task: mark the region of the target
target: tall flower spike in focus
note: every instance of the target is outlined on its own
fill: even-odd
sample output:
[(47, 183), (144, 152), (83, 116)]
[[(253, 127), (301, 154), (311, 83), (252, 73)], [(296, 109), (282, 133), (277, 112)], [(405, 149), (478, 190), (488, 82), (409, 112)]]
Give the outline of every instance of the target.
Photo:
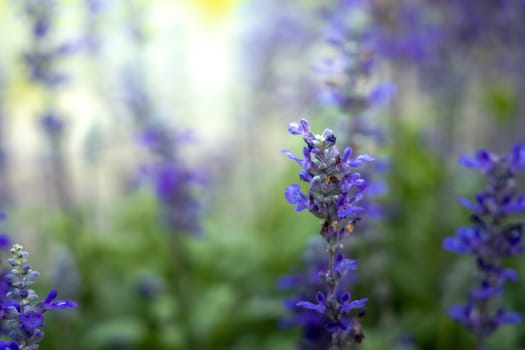
[(464, 156), (460, 161), (466, 167), (478, 169), (483, 172), (487, 179), (487, 187), (478, 193), (474, 202), (461, 198), (460, 203), (472, 211), (472, 225), (468, 227), (460, 227), (454, 236), (445, 238), (443, 245), (446, 250), (461, 254), (469, 254), (475, 257), (477, 269), (477, 282), (467, 295), (467, 303), (455, 305), (448, 310), (451, 318), (461, 323), (475, 335), (477, 350), (485, 349), (485, 339), (501, 325), (518, 323), (523, 318), (519, 313), (507, 311), (502, 305), (501, 297), (506, 281), (517, 281), (518, 276), (516, 271), (503, 265), (505, 259), (525, 252), (525, 246), (522, 241), (525, 207), (525, 196), (518, 191), (515, 177), (518, 171), (525, 169), (525, 147), (517, 144), (509, 154), (497, 155), (484, 150), (479, 150), (474, 157)]
[(336, 145), (336, 137), (331, 129), (327, 129), (320, 135), (312, 134), (307, 120), (303, 119), (297, 123), (290, 123), (288, 129), (292, 135), (302, 135), (306, 145), (303, 149), (303, 160), (285, 149), (284, 154), (301, 165), (300, 178), (309, 184), (308, 192), (304, 194), (299, 184), (291, 184), (286, 189), (284, 197), (300, 211), (306, 209), (323, 221), (320, 233), (327, 245), (328, 261), (327, 268), (319, 272), (324, 290), (317, 291), (314, 301), (299, 301), (297, 306), (324, 314), (330, 321), (324, 326), (331, 335), (331, 350), (342, 350), (352, 343), (360, 343), (364, 337), (360, 322), (364, 315), (367, 298), (352, 300), (350, 293), (338, 289), (341, 279), (348, 271), (357, 269), (357, 261), (345, 258), (342, 252), (342, 239), (352, 232), (354, 223), (359, 220), (358, 213), (363, 209), (357, 205), (367, 184), (358, 172), (352, 171), (364, 162), (372, 161), (373, 157), (362, 155), (352, 158), (352, 149), (347, 147), (341, 155)]

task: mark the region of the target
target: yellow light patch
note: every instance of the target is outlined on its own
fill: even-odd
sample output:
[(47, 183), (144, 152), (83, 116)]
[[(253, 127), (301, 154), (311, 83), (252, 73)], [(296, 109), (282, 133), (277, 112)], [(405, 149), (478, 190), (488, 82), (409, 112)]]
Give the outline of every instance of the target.
[(196, 7), (201, 13), (205, 19), (212, 20), (219, 20), (225, 17), (230, 13), (240, 0), (187, 0), (190, 4)]

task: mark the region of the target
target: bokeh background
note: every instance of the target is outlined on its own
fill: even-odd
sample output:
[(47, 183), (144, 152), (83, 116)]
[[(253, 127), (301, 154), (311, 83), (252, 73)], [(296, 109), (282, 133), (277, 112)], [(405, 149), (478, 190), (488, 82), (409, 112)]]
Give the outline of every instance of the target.
[[(293, 287), (283, 288), (283, 277), (304, 272), (315, 248), (320, 222), (306, 213), (296, 213), (283, 194), (287, 185), (298, 181), (298, 167), (280, 153), (283, 148), (300, 154), (302, 140), (287, 133), (287, 123), (308, 117), (317, 133), (331, 127), (341, 141), (380, 159), (377, 166), (368, 169), (379, 190), (371, 200), (377, 207), (365, 214), (346, 246), (350, 256), (360, 259), (360, 268), (352, 283), (353, 295), (370, 299), (363, 325), (366, 337), (359, 349), (473, 349), (474, 337), (447, 317), (446, 308), (463, 299), (475, 266), (473, 260), (443, 251), (442, 239), (469, 222), (469, 212), (456, 203), (458, 197), (472, 197), (484, 178), (458, 165), (457, 158), (483, 147), (507, 153), (515, 142), (525, 142), (525, 4), (519, 0), (444, 1), (402, 0), (339, 1), (217, 0), (55, 0), (0, 1), (0, 206), (9, 216), (2, 229), (29, 251), (33, 268), (42, 272), (36, 290), (42, 296), (51, 288), (80, 304), (77, 310), (47, 315), (43, 349), (269, 349), (296, 349), (303, 331), (289, 320), (294, 311), (286, 307), (286, 298), (297, 292)], [(502, 328), (488, 342), (495, 349), (525, 349), (525, 327), (521, 324)], [(505, 291), (505, 305), (525, 313), (525, 259), (518, 257), (510, 261), (522, 278)], [(349, 54), (341, 58), (336, 36), (344, 36)], [(344, 86), (350, 95), (342, 105), (333, 91)]]

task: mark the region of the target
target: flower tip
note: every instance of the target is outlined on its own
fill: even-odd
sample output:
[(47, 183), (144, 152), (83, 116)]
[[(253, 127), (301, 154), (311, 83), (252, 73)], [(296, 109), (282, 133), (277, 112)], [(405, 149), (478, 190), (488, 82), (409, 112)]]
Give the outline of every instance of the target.
[(293, 135), (298, 135), (302, 134), (301, 129), (299, 124), (295, 122), (290, 122), (288, 126), (288, 132)]
[(46, 297), (44, 301), (45, 304), (47, 304), (54, 300), (57, 296), (58, 294), (56, 290), (51, 290)]

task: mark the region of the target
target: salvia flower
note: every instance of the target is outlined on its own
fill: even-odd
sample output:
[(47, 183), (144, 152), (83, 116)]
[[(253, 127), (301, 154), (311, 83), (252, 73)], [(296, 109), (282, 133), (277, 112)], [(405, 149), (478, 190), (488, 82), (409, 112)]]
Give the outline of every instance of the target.
[[(287, 328), (292, 327), (298, 327), (301, 331), (300, 341), (297, 348), (299, 350), (309, 350), (328, 349), (332, 341), (330, 333), (326, 331), (325, 325), (332, 322), (326, 315), (318, 312), (319, 306), (309, 307), (306, 303), (304, 308), (297, 308), (299, 302), (304, 303), (304, 300), (316, 295), (320, 290), (324, 289), (324, 284), (319, 271), (326, 271), (327, 267), (326, 251), (321, 237), (317, 236), (310, 240), (305, 252), (302, 267), (295, 270), (293, 274), (285, 275), (278, 280), (278, 287), (283, 290), (292, 291), (293, 295), (287, 297), (283, 302), (284, 306), (289, 312), (286, 317), (280, 320), (280, 325)], [(340, 279), (337, 292), (339, 296), (345, 294), (344, 289), (349, 287), (353, 283), (356, 276), (350, 272)]]
[(453, 306), (449, 310), (450, 317), (466, 326), (476, 337), (478, 349), (482, 349), (486, 337), (495, 331), (500, 325), (519, 323), (522, 318), (520, 314), (506, 310), (501, 304), (500, 300), (506, 282), (518, 280), (517, 272), (503, 265), (505, 259), (522, 253), (525, 249), (522, 239), (524, 220), (514, 220), (516, 214), (525, 214), (525, 196), (518, 191), (515, 177), (518, 171), (525, 169), (525, 147), (517, 144), (509, 154), (498, 155), (482, 149), (473, 156), (464, 156), (460, 160), (464, 166), (480, 170), (487, 177), (487, 187), (477, 194), (474, 201), (461, 199), (459, 203), (472, 211), (471, 219), (472, 225), (468, 227), (460, 227), (454, 236), (446, 237), (443, 243), (445, 249), (460, 254), (469, 254), (475, 258), (477, 270), (477, 282), (468, 293), (466, 303)]
[[(323, 221), (320, 233), (327, 244), (328, 263), (326, 268), (319, 272), (324, 289), (316, 292), (315, 301), (301, 300), (296, 305), (305, 309), (315, 311), (327, 317), (328, 321), (324, 326), (331, 335), (331, 349), (344, 349), (349, 343), (360, 343), (364, 336), (361, 330), (360, 320), (364, 314), (364, 308), (367, 298), (352, 301), (350, 293), (340, 291), (338, 287), (343, 276), (348, 272), (357, 269), (357, 261), (345, 258), (342, 252), (342, 239), (353, 231), (353, 226), (359, 219), (357, 214), (363, 209), (357, 205), (366, 187), (366, 182), (355, 169), (363, 163), (374, 160), (369, 155), (362, 155), (352, 158), (352, 150), (348, 146), (341, 155), (336, 145), (336, 137), (331, 129), (326, 129), (321, 135), (313, 134), (307, 120), (303, 119), (297, 123), (290, 123), (288, 129), (291, 134), (303, 136), (306, 145), (303, 149), (303, 158), (297, 157), (287, 150), (282, 152), (301, 165), (300, 178), (309, 184), (307, 193), (303, 193), (298, 184), (288, 185), (284, 195), (290, 203), (296, 206), (297, 212), (305, 209)], [(359, 311), (357, 316), (353, 316), (353, 310)]]
[[(372, 149), (380, 150), (387, 138), (385, 130), (380, 126), (379, 119), (382, 115), (377, 112), (379, 106), (387, 104), (397, 93), (397, 86), (391, 82), (374, 82), (373, 74), (381, 56), (377, 54), (377, 43), (368, 23), (372, 18), (372, 10), (370, 2), (358, 0), (338, 0), (333, 7), (327, 8), (325, 14), (327, 25), (325, 40), (327, 45), (331, 47), (331, 54), (317, 70), (323, 83), (320, 95), (323, 104), (329, 104), (340, 119), (340, 127), (339, 140), (349, 144), (356, 149)], [(367, 196), (361, 203), (369, 218), (379, 219), (384, 212), (385, 208), (378, 204), (377, 198), (385, 194), (387, 187), (383, 175), (387, 168), (387, 159), (376, 159), (373, 168), (369, 167), (361, 173), (361, 177), (368, 181)]]
[(201, 232), (200, 219), (201, 206), (195, 194), (196, 189), (206, 181), (202, 173), (186, 165), (182, 158), (181, 147), (190, 140), (191, 136), (189, 132), (175, 132), (160, 124), (152, 124), (144, 129), (140, 138), (142, 145), (150, 152), (151, 158), (142, 168), (154, 189), (157, 199), (161, 205), (163, 220), (170, 231), (197, 234)]
[(75, 302), (64, 300), (56, 300), (57, 294), (55, 290), (50, 291), (45, 299), (40, 301), (38, 296), (35, 291), (31, 288), (40, 274), (31, 268), (27, 260), (28, 254), (20, 244), (14, 244), (10, 250), (10, 257), (7, 261), (11, 269), (3, 278), (8, 287), (2, 302), (0, 315), (3, 323), (8, 331), (9, 341), (0, 341), (0, 349), (9, 349), (32, 350), (39, 348), (39, 342), (43, 339), (44, 335), (42, 328), (44, 325), (44, 312), (57, 309), (73, 308), (77, 306)]

